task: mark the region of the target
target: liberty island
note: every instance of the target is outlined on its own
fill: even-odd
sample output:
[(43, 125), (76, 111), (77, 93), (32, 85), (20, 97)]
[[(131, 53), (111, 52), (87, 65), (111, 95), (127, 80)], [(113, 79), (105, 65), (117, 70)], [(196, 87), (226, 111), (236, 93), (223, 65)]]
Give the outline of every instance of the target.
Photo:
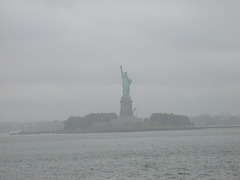
[(163, 113), (153, 113), (149, 118), (141, 119), (134, 115), (132, 106), (133, 102), (131, 95), (131, 87), (133, 80), (129, 78), (128, 73), (123, 71), (123, 67), (120, 65), (120, 73), (122, 89), (122, 92), (120, 100), (120, 111), (118, 116), (115, 112), (103, 113), (91, 113), (84, 116), (70, 116), (67, 120), (63, 121), (63, 126), (61, 126), (57, 129), (52, 129), (47, 128), (43, 129), (41, 125), (32, 127), (32, 126), (21, 128), (18, 134), (46, 133), (70, 133), (107, 132), (115, 132), (138, 131), (148, 131), (171, 130), (196, 129), (192, 123), (187, 116), (182, 115), (178, 115)]

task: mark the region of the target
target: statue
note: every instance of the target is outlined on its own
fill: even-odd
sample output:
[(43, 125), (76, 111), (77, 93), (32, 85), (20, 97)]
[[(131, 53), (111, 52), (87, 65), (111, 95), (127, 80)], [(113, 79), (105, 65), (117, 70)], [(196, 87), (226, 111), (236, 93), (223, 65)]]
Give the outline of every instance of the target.
[(130, 86), (132, 82), (132, 79), (129, 79), (128, 74), (127, 76), (127, 72), (124, 72), (123, 74), (122, 65), (120, 66), (121, 72), (122, 82), (123, 94), (122, 98), (127, 98), (131, 99), (130, 94)]

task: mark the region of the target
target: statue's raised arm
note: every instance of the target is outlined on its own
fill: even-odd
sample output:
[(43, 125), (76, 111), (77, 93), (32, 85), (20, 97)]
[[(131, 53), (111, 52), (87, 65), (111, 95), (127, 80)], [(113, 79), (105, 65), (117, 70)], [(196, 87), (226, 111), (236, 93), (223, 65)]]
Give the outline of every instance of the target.
[(120, 64), (121, 76), (123, 76), (122, 64), (121, 66)]

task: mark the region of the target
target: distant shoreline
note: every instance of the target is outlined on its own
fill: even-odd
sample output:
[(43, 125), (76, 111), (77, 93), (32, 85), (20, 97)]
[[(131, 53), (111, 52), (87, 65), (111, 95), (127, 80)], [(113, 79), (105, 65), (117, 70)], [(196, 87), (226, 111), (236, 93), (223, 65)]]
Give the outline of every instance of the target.
[(32, 132), (20, 132), (17, 134), (9, 134), (12, 135), (20, 135), (37, 134), (72, 134), (77, 133), (75, 134), (86, 133), (111, 133), (118, 132), (116, 133), (123, 132), (139, 132), (156, 131), (171, 131), (178, 130), (176, 131), (183, 130), (194, 130), (205, 129), (201, 127), (191, 127), (173, 128), (169, 128), (163, 127), (161, 128), (149, 128), (129, 129), (125, 128), (119, 129), (105, 129), (99, 130), (93, 129), (75, 130), (69, 131), (65, 130), (59, 131), (50, 131)]
[(110, 132), (108, 133), (121, 132), (139, 132), (156, 131), (166, 131), (183, 130), (196, 130), (203, 129), (205, 128), (197, 127), (187, 127), (183, 128), (158, 128), (160, 129), (154, 128), (149, 128), (143, 129), (145, 128), (133, 129), (117, 129), (119, 130), (115, 129), (114, 130), (112, 129), (100, 130), (96, 131), (98, 130), (92, 130), (90, 129), (78, 131), (77, 130), (75, 131), (66, 131), (56, 132), (59, 133), (67, 134), (76, 133), (105, 133)]
[(13, 134), (8, 133), (10, 134), (8, 135), (19, 135), (38, 134), (72, 134), (91, 133), (112, 133), (117, 132), (115, 133), (126, 132), (141, 132), (160, 131), (175, 131), (188, 130), (192, 130), (211, 129), (221, 129), (232, 128), (230, 129), (236, 128), (240, 128), (240, 124), (239, 126), (215, 126), (197, 127), (159, 127), (153, 128), (155, 127), (147, 128), (136, 128), (132, 129), (124, 128), (108, 128), (99, 130), (93, 129), (74, 130), (70, 131), (65, 130), (55, 131), (49, 131), (31, 132), (21, 132)]

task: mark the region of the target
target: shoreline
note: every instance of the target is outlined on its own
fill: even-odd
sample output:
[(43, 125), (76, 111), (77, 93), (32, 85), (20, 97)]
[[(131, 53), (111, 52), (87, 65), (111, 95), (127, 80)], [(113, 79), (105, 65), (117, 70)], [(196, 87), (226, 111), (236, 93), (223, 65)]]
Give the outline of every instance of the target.
[(212, 129), (227, 129), (240, 128), (240, 124), (239, 126), (215, 126), (197, 127), (147, 127), (129, 128), (105, 128), (97, 130), (95, 129), (90, 129), (76, 130), (68, 131), (70, 130), (53, 131), (49, 131), (31, 132), (22, 132), (12, 134), (10, 132), (9, 135), (19, 135), (38, 134), (72, 134), (91, 133), (112, 133), (137, 132), (141, 132), (160, 131), (172, 131), (191, 130)]
[(191, 127), (173, 128), (162, 127), (160, 128), (137, 128), (133, 129), (121, 128), (122, 129), (111, 128), (98, 130), (94, 129), (74, 130), (70, 131), (66, 130), (58, 131), (50, 131), (32, 132), (20, 132), (17, 134), (8, 134), (11, 135), (20, 135), (37, 134), (73, 134), (90, 133), (112, 133), (117, 132), (115, 133), (134, 132), (141, 132), (158, 131), (171, 131), (188, 130), (196, 130), (205, 129), (201, 127)]

